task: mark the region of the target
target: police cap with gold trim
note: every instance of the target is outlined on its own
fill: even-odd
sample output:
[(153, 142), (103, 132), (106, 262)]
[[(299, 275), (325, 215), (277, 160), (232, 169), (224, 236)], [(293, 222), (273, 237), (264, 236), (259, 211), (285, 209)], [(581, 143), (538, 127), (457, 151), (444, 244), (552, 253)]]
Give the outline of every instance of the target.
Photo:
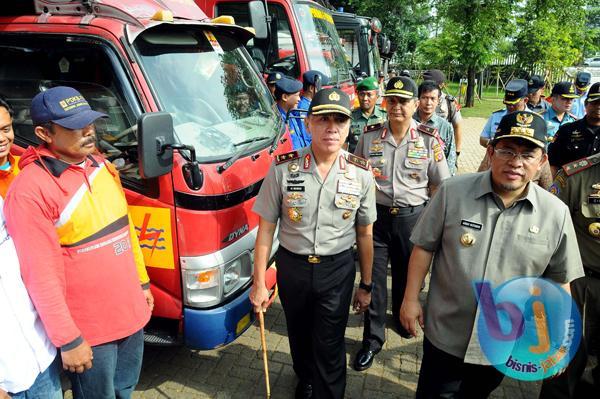
[(580, 96), (575, 92), (575, 87), (573, 83), (568, 81), (563, 81), (555, 84), (552, 90), (551, 96), (557, 95), (561, 96), (565, 98), (576, 98)]
[(341, 90), (336, 88), (326, 88), (317, 92), (311, 102), (308, 112), (309, 115), (317, 115), (331, 113), (338, 113), (346, 116), (351, 117), (351, 109), (349, 96)]
[(416, 84), (410, 77), (398, 76), (400, 77), (395, 77), (389, 80), (387, 84), (384, 96), (388, 97), (393, 96), (409, 99), (417, 98), (418, 89)]
[(520, 101), (527, 96), (528, 91), (527, 87), (528, 85), (526, 80), (520, 79), (513, 79), (506, 84), (505, 89), (505, 93), (503, 103), (506, 104), (512, 105), (516, 104)]
[(520, 138), (532, 142), (538, 147), (545, 148), (547, 141), (546, 137), (547, 133), (547, 126), (545, 120), (540, 116), (534, 113), (525, 111), (517, 111), (506, 115), (502, 118), (498, 126), (493, 140), (493, 144), (502, 139), (513, 138)]
[(584, 91), (589, 87), (591, 80), (591, 73), (590, 73), (586, 71), (579, 71), (576, 76), (575, 83), (576, 86), (579, 90)]
[(595, 82), (590, 88), (588, 92), (588, 95), (586, 99), (586, 103), (600, 100), (600, 82)]

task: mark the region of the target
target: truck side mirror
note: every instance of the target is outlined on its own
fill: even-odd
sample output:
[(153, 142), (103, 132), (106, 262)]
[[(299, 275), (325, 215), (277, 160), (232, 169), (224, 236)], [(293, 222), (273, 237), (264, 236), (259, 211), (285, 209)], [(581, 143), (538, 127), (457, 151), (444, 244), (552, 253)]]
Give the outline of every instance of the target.
[(173, 150), (171, 146), (174, 142), (173, 121), (171, 115), (166, 112), (154, 112), (142, 114), (138, 120), (138, 141), (139, 169), (141, 177), (147, 179), (157, 177), (171, 172), (173, 165)]
[(260, 40), (264, 40), (268, 38), (267, 20), (266, 15), (265, 6), (263, 2), (258, 0), (248, 2), (250, 18), (251, 27), (255, 29), (255, 38)]

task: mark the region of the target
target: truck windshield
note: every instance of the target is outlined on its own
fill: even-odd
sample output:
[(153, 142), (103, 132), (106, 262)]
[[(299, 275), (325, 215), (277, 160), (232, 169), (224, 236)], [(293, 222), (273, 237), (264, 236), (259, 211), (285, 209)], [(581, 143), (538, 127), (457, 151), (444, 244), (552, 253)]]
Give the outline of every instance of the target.
[(155, 27), (144, 32), (135, 40), (134, 45), (140, 57), (140, 63), (146, 75), (161, 109), (172, 113), (176, 138), (182, 143), (194, 146), (199, 160), (206, 162), (224, 161), (244, 147), (250, 153), (270, 145), (274, 138), (284, 127), (268, 89), (252, 65), (249, 57), (240, 42), (229, 32), (205, 30), (201, 27), (177, 26), (168, 25)]
[(348, 80), (351, 78), (348, 64), (335, 27), (331, 14), (327, 11), (310, 4), (298, 3), (294, 5), (300, 28), (300, 30), (307, 54), (310, 69), (317, 70), (322, 72), (330, 77), (330, 84), (338, 84)]

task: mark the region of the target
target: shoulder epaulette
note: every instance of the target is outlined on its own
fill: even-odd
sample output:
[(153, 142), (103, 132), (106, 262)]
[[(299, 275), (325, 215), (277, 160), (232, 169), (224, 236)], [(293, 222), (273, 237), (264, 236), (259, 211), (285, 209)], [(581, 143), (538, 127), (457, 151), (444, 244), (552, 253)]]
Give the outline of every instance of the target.
[(374, 124), (365, 126), (364, 132), (370, 132), (378, 130), (382, 128), (383, 127), (383, 123), (376, 123)]
[(361, 168), (367, 170), (369, 170), (369, 165), (368, 160), (365, 159), (352, 154), (348, 154), (347, 159), (348, 162)]
[(575, 115), (569, 112), (567, 112), (568, 115), (572, 117), (575, 121), (579, 120), (579, 118)]
[(417, 126), (417, 130), (421, 132), (431, 136), (436, 137), (437, 133), (438, 133), (438, 129), (421, 123)]
[(591, 156), (577, 160), (567, 164), (563, 165), (562, 169), (567, 176), (571, 176), (591, 167), (596, 164), (600, 163), (600, 152), (599, 154), (595, 154)]
[(276, 164), (278, 165), (282, 163), (290, 161), (295, 159), (299, 159), (300, 157), (298, 151), (293, 151), (287, 153), (281, 154), (276, 156)]

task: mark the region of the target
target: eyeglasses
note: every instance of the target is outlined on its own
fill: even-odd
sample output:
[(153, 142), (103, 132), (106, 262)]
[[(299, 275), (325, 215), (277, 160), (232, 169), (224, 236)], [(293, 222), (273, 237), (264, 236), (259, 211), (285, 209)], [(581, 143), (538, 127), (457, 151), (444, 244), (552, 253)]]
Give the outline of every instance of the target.
[(517, 153), (513, 151), (508, 149), (498, 148), (494, 148), (494, 153), (501, 159), (507, 161), (513, 160), (513, 159), (517, 158), (521, 159), (524, 163), (530, 164), (536, 162), (539, 158), (539, 156), (531, 152), (521, 153)]

